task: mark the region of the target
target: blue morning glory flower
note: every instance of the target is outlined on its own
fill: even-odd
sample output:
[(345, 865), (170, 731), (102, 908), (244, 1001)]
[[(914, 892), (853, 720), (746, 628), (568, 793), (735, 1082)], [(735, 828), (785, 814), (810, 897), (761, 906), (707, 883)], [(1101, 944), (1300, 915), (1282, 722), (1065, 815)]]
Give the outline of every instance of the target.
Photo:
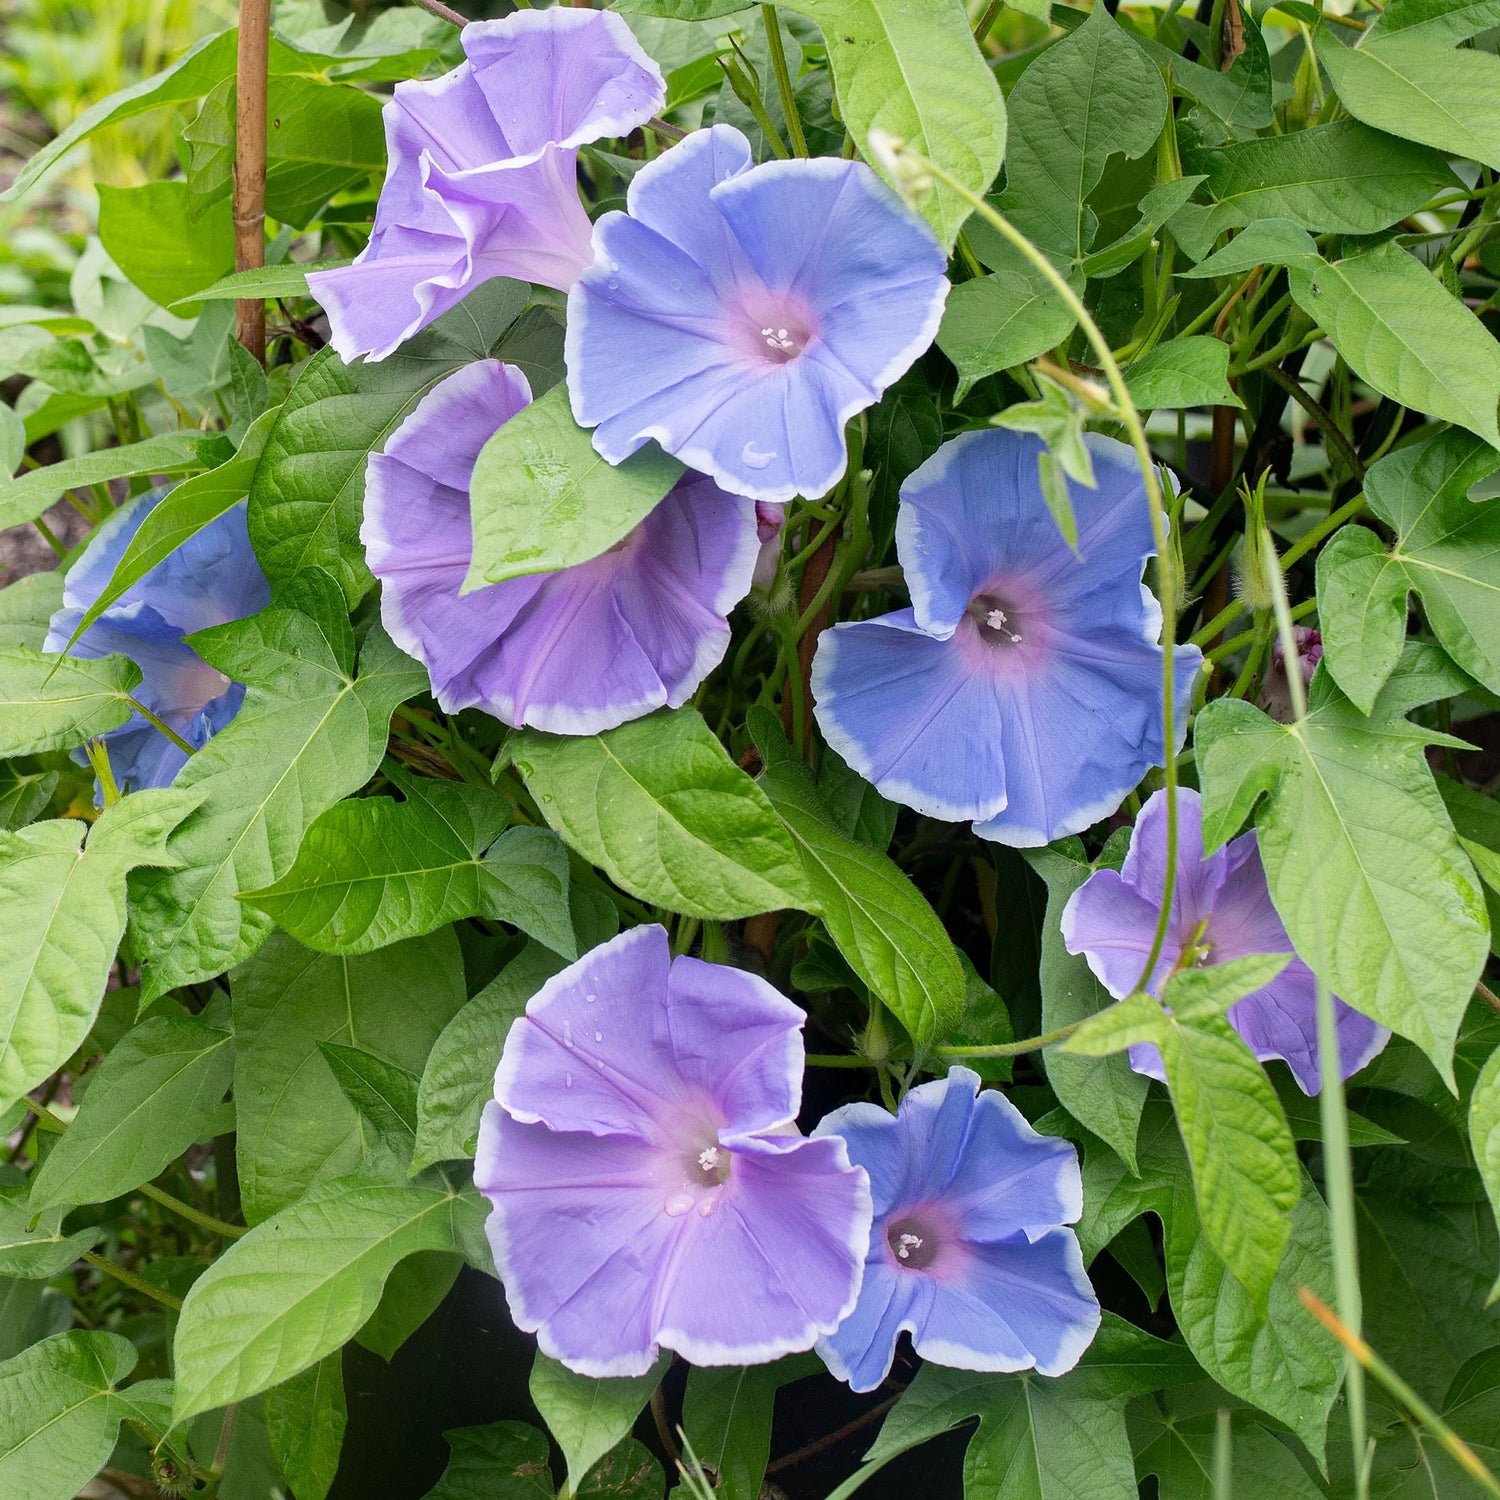
[(738, 969), (671, 954), (664, 928), (639, 926), (596, 948), (547, 982), (510, 1027), (479, 1133), (474, 1182), (492, 1205), (487, 1230), (514, 1321), (568, 1368), (593, 1377), (640, 1376), (667, 1347), (699, 1366), (757, 1364), (809, 1348), (854, 1308), (871, 1222), (870, 1187), (838, 1139), (803, 1139), (794, 1123), (801, 1101), (804, 1012), (763, 979)]
[(875, 1216), (856, 1309), (816, 1347), (832, 1372), (858, 1392), (873, 1390), (887, 1377), (901, 1331), (911, 1332), (915, 1351), (924, 1359), (955, 1368), (998, 1372), (1031, 1369), (1054, 1376), (1071, 1370), (1094, 1337), (1102, 1316), (1071, 1225), (1082, 1214), (1082, 1185), (1076, 1150), (1069, 1142), (1037, 1134), (1010, 1102), (993, 1090), (979, 1091), (980, 1077), (967, 1068), (953, 1067), (947, 1078), (922, 1085), (906, 1094), (896, 1115), (868, 1102), (844, 1106), (821, 1121), (812, 1135), (843, 1139), (852, 1163), (868, 1172)]
[[(253, 614), (268, 605), (271, 593), (248, 539), (243, 502), (206, 525), (107, 608), (68, 653), (87, 659), (119, 652), (134, 661), (144, 674), (133, 695), (196, 749), (235, 718), (245, 690), (204, 661), (183, 641), (186, 634)], [(53, 615), (43, 650), (62, 653), (82, 617), (107, 586), (131, 539), (171, 487), (162, 487), (131, 501), (103, 523), (66, 575), (62, 608)], [(137, 714), (105, 737), (114, 778), (121, 791), (168, 786), (186, 761), (186, 754)]]
[(828, 492), (845, 471), (845, 422), (875, 402), (932, 342), (946, 297), (945, 257), (934, 235), (862, 163), (826, 158), (752, 163), (749, 143), (738, 130), (721, 125), (693, 134), (634, 175), (627, 193), (628, 212), (604, 214), (594, 228), (595, 260), (570, 290), (565, 351), (574, 417), (594, 430), (594, 448), (609, 462), (618, 464), (650, 439), (730, 492), (773, 503)]
[[(1131, 449), (1109, 438), (1087, 436), (1098, 487), (1069, 486), (1079, 534), (1076, 556), (1061, 535), (1041, 492), (1037, 461), (1044, 448), (1035, 436), (989, 428), (947, 442), (903, 484), (896, 540), (913, 606), (869, 621), (841, 624), (822, 634), (811, 674), (818, 722), (830, 746), (885, 795), (938, 819), (972, 819), (980, 836), (1016, 846), (1036, 846), (1077, 831), (1112, 813), (1149, 768), (1163, 762), (1161, 610), (1140, 576), (1154, 549), (1142, 483)], [(1194, 646), (1175, 648), (1176, 734), (1180, 745), (1200, 653)]]

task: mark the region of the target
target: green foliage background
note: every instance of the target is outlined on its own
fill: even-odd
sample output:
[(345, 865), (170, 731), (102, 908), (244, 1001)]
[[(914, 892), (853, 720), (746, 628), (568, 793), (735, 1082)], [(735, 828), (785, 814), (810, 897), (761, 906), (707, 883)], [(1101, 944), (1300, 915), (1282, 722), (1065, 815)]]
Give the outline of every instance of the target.
[[(1484, 984), (1500, 904), (1500, 343), (1500, 2), (1102, 7), (947, 0), (619, 0), (667, 77), (670, 123), (734, 122), (765, 155), (858, 151), (883, 130), (940, 169), (916, 202), (952, 253), (953, 290), (935, 348), (850, 430), (850, 474), (828, 498), (791, 507), (778, 579), (736, 615), (730, 655), (688, 707), (566, 740), (436, 709), (422, 672), (385, 635), (359, 541), (365, 462), (439, 378), (479, 356), (519, 364), (540, 399), (487, 447), (474, 481), (475, 581), (566, 566), (617, 541), (676, 478), (663, 456), (601, 466), (563, 399), (558, 299), (493, 281), (382, 364), (346, 366), (324, 343), (304, 266), (358, 252), (385, 167), (379, 105), (395, 79), (434, 75), (459, 60), (456, 29), (416, 6), (280, 0), (271, 52), (268, 269), (230, 282), (235, 39), (228, 2), (0, 0), (0, 921), (0, 1496), (13, 1500), (192, 1492), (238, 1500), (349, 1495), (350, 1343), (388, 1360), (492, 1270), (468, 1163), (505, 1030), (547, 977), (627, 924), (664, 921), (677, 951), (761, 967), (810, 1011), (817, 1106), (898, 1092), (961, 1057), (1084, 1157), (1083, 1249), (1109, 1312), (1077, 1371), (1055, 1380), (900, 1366), (890, 1390), (842, 1406), (810, 1355), (751, 1370), (660, 1369), (640, 1381), (585, 1381), (537, 1355), (528, 1383), (458, 1430), (412, 1499), (695, 1494), (849, 1496), (866, 1483), (988, 1500), (1227, 1500), (1231, 1494), (1408, 1500), (1500, 1493), (1500, 1323), (1489, 1306), (1500, 1265), (1500, 1003)], [(1201, 791), (1210, 843), (1256, 826), (1274, 900), (1299, 952), (1328, 986), (1397, 1033), (1375, 1062), (1320, 1104), (1254, 1061), (1223, 1015), (1269, 972), (1260, 959), (1177, 975), (1164, 997), (1113, 1004), (1057, 930), (1067, 896), (1123, 849), (1108, 825), (1024, 856), (891, 806), (817, 743), (801, 681), (809, 632), (901, 602), (892, 538), (899, 482), (947, 437), (996, 420), (1046, 437), (1048, 494), (1064, 531), (1085, 426), (1119, 434), (1132, 407), (1168, 469), (1169, 553), (1148, 578), (1208, 661), (1178, 777)], [(100, 607), (241, 499), (275, 599), (261, 615), (196, 636), (203, 657), (250, 688), (241, 714), (164, 790), (129, 792), (95, 815), (91, 772), (67, 754), (127, 720), (139, 670), (123, 656), (55, 668), (39, 651), (67, 560), (116, 505), (166, 476), (183, 480), (138, 534)], [(585, 197), (606, 210), (661, 141), (650, 131), (583, 151)], [(1272, 656), (1294, 620), (1318, 625), (1325, 654), (1303, 705)], [(1310, 1313), (1304, 1292), (1335, 1309), (1400, 1376), (1366, 1375)], [(265, 296), (273, 335), (265, 369), (231, 338), (235, 295)], [(1121, 1049), (1149, 1038), (1165, 1056), (1165, 1088), (1128, 1070)], [(566, 481), (539, 495), (514, 458), (540, 448)], [(770, 25), (792, 65), (778, 81)]]

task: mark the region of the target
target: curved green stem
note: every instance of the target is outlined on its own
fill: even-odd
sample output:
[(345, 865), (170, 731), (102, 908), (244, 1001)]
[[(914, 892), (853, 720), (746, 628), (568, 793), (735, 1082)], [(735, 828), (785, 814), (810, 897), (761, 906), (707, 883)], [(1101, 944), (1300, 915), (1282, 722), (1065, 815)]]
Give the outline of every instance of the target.
[[(1357, 1337), (1362, 1324), (1362, 1295), (1359, 1277), (1356, 1217), (1348, 1120), (1333, 998), (1327, 982), (1328, 942), (1323, 904), (1315, 902), (1316, 930), (1313, 960), (1320, 1081), (1319, 1107), (1324, 1159), (1324, 1183), (1331, 1218), (1336, 1300), (1343, 1324)], [(1281, 567), (1275, 562), (1275, 550), (1266, 534), (1261, 551), (1283, 657), (1283, 667), (1292, 707), (1292, 733), (1302, 734), (1308, 715), (1308, 701), (1300, 667), (1291, 611)], [(1369, 1493), (1367, 1454), (1368, 1440), (1364, 1364), (1355, 1348), (1346, 1343), (1346, 1389), (1357, 1500), (1365, 1500)]]
[(244, 1236), (249, 1230), (244, 1226), (238, 1226), (201, 1211), (184, 1201), (148, 1183), (140, 1185), (135, 1191), (176, 1215), (212, 1233), (224, 1238), (236, 1239)]
[[(133, 1190), (184, 1219), (225, 1238), (240, 1238), (248, 1232), (246, 1227), (233, 1225), (200, 1210), (150, 1183), (143, 1183)], [(69, 1128), (69, 1122), (45, 1104), (34, 1101), (28, 1102), (39, 1123), (44, 1123), (51, 1132), (61, 1134)]]
[(1110, 387), (1117, 413), (1138, 460), (1146, 496), (1157, 557), (1160, 604), (1162, 609), (1164, 786), (1167, 820), (1167, 841), (1162, 904), (1148, 957), (1133, 990), (1141, 992), (1153, 974), (1166, 939), (1172, 910), (1177, 870), (1177, 754), (1175, 718), (1175, 618), (1179, 584), (1176, 561), (1171, 552), (1169, 524), (1159, 480), (1142, 421), (1111, 348), (1080, 297), (1042, 251), (990, 203), (926, 158), (901, 146), (898, 150), (920, 166), (921, 171), (962, 197), (971, 209), (1005, 237), (1049, 282), (1087, 336)]
[(809, 152), (796, 104), (792, 81), (788, 66), (776, 11), (773, 4), (761, 4), (761, 12), (767, 35), (768, 46), (793, 155), (806, 158)]
[(1003, 1058), (1023, 1055), (1067, 1039), (1082, 1025), (1080, 1021), (1038, 1036), (1010, 1043), (979, 1046), (941, 1046), (933, 1049), (936, 1056), (957, 1058)]
[(165, 736), (178, 748), (190, 756), (195, 753), (195, 747), (182, 737), (148, 708), (132, 696), (127, 694), (124, 700), (134, 711)]
[[(1253, 642), (1258, 631), (1252, 629), (1223, 642), (1223, 643), (1204, 653), (1209, 660), (1218, 661)], [(1295, 622), (1314, 612), (1317, 606), (1315, 599), (1309, 599), (1294, 607), (1291, 612), (1291, 618)]]
[(96, 1269), (120, 1282), (140, 1294), (172, 1310), (180, 1310), (183, 1304), (181, 1300), (146, 1281), (132, 1272), (90, 1251), (85, 1251), (81, 1258)]

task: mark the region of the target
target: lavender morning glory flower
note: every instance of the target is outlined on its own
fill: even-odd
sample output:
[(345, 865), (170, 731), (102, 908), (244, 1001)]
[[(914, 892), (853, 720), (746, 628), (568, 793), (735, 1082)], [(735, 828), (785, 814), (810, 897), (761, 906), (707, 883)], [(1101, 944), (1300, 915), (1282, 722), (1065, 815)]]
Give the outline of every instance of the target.
[(869, 1172), (875, 1219), (858, 1304), (836, 1331), (819, 1341), (818, 1351), (834, 1374), (857, 1391), (872, 1391), (886, 1378), (901, 1331), (909, 1331), (917, 1354), (938, 1364), (981, 1371), (1034, 1370), (1047, 1376), (1073, 1368), (1100, 1325), (1100, 1311), (1071, 1224), (1082, 1214), (1082, 1185), (1076, 1150), (1069, 1142), (1038, 1135), (1009, 1101), (991, 1089), (980, 1092), (978, 1074), (955, 1066), (946, 1077), (909, 1091), (895, 1116), (868, 1102), (845, 1106), (820, 1121), (813, 1137), (844, 1139), (852, 1161)]
[[(830, 746), (886, 796), (943, 820), (975, 819), (975, 833), (1002, 843), (1030, 847), (1082, 829), (1114, 811), (1148, 768), (1163, 760), (1161, 611), (1140, 577), (1153, 548), (1142, 484), (1131, 449), (1106, 437), (1087, 436), (1098, 488), (1069, 485), (1078, 527), (1078, 556), (1068, 548), (1045, 504), (1038, 477), (1039, 438), (992, 428), (949, 440), (903, 484), (896, 536), (913, 606), (872, 620), (839, 625), (821, 635), (812, 673), (817, 719)], [(1180, 744), (1200, 653), (1192, 646), (1175, 647), (1176, 733)]]
[(752, 163), (749, 144), (739, 131), (722, 125), (693, 134), (634, 175), (627, 192), (628, 213), (606, 213), (594, 228), (596, 258), (569, 292), (566, 359), (573, 411), (580, 424), (596, 427), (593, 446), (610, 463), (619, 463), (650, 439), (727, 489), (769, 502), (824, 494), (847, 466), (843, 427), (907, 369), (936, 334), (947, 289), (944, 254), (932, 233), (861, 163), (825, 158)]
[(577, 192), (576, 161), (579, 146), (601, 138), (621, 136), (648, 120), (665, 102), (662, 74), (618, 16), (602, 10), (555, 8), (519, 11), (503, 19), (469, 24), (460, 34), (467, 61), (437, 80), (400, 82), (384, 110), (389, 164), (369, 245), (351, 266), (312, 273), (308, 285), (329, 314), (332, 344), (342, 358), (383, 358), (484, 280), (504, 275), (566, 290), (592, 258), (590, 224)]
[(493, 1206), (487, 1228), (513, 1316), (549, 1356), (590, 1377), (640, 1375), (665, 1346), (702, 1365), (757, 1364), (803, 1349), (834, 1329), (855, 1304), (871, 1222), (869, 1182), (837, 1139), (807, 1140), (795, 1132), (803, 1064), (802, 1011), (756, 975), (683, 957), (672, 960), (663, 928), (638, 927), (597, 948), (545, 984), (511, 1028), (481, 1126), (474, 1181)]
[[(1175, 968), (1220, 963), (1252, 954), (1291, 953), (1293, 946), (1271, 900), (1253, 829), (1205, 858), (1199, 793), (1185, 787), (1178, 791), (1178, 860), (1171, 921), (1150, 989), (1156, 994)], [(1096, 870), (1069, 899), (1060, 925), (1068, 951), (1084, 954), (1094, 974), (1111, 994), (1121, 999), (1133, 989), (1149, 955), (1161, 907), (1167, 840), (1165, 796), (1157, 791), (1138, 815), (1122, 870)], [(1315, 978), (1307, 965), (1294, 955), (1275, 980), (1231, 1007), (1227, 1018), (1259, 1059), (1284, 1059), (1305, 1094), (1319, 1092)], [(1387, 1043), (1390, 1032), (1335, 998), (1341, 1076), (1347, 1078), (1371, 1060)], [(1165, 1080), (1159, 1049), (1148, 1043), (1130, 1048), (1130, 1065), (1139, 1073)]]
[(433, 388), (369, 464), (363, 536), (370, 568), (383, 583), (382, 615), (392, 638), (427, 667), (435, 695), (446, 712), (476, 705), (507, 723), (572, 734), (600, 732), (659, 707), (682, 705), (722, 657), (731, 636), (726, 615), (748, 592), (759, 548), (754, 502), (725, 494), (703, 476), (688, 474), (628, 536), (596, 559), (559, 572), (516, 578), (459, 596), (472, 553), (468, 487), (474, 464), (487, 439), (531, 398), (522, 372), (490, 359), (463, 367)]
[[(243, 502), (211, 521), (110, 605), (71, 648), (70, 655), (89, 659), (119, 652), (134, 661), (144, 674), (133, 695), (196, 749), (232, 720), (242, 704), (244, 689), (198, 657), (182, 638), (186, 634), (253, 614), (269, 604), (270, 590), (250, 545)], [(43, 650), (61, 653), (87, 610), (106, 588), (124, 552), (145, 519), (172, 487), (167, 486), (140, 496), (117, 511), (96, 532), (66, 575), (62, 607), (53, 615)], [(186, 754), (138, 714), (105, 736), (113, 775), (121, 791), (169, 785), (186, 761)]]

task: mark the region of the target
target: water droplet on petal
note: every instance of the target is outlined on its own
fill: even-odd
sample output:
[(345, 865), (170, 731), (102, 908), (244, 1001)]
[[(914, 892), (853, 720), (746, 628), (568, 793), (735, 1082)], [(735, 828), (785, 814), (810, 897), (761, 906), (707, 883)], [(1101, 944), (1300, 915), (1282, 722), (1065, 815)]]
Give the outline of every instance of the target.
[(585, 996), (585, 1002), (589, 1004), (596, 1003), (598, 996), (593, 993), (587, 993)]
[(764, 469), (777, 460), (778, 454), (774, 451), (765, 451), (758, 448), (752, 440), (744, 445), (741, 456), (742, 462), (752, 469), (759, 470)]
[(571, 1047), (573, 1043), (572, 1031), (570, 1023), (564, 1019), (563, 1026), (563, 1040), (565, 1046)]
[(664, 1204), (664, 1210), (670, 1217), (680, 1217), (689, 1213), (694, 1206), (695, 1201), (693, 1193), (685, 1191), (680, 1191), (667, 1198)]
[(603, 1035), (602, 1031), (596, 1031), (594, 1033), (594, 1041), (598, 1043), (603, 1041)]
[(717, 1193), (703, 1197), (697, 1205), (700, 1217), (707, 1219), (713, 1214), (717, 1201)]
[(607, 282), (607, 288), (612, 291), (618, 290), (620, 285), (618, 278), (610, 277)]
[(571, 1071), (565, 1072), (564, 1079), (565, 1087), (571, 1088), (573, 1084), (573, 1077)]

